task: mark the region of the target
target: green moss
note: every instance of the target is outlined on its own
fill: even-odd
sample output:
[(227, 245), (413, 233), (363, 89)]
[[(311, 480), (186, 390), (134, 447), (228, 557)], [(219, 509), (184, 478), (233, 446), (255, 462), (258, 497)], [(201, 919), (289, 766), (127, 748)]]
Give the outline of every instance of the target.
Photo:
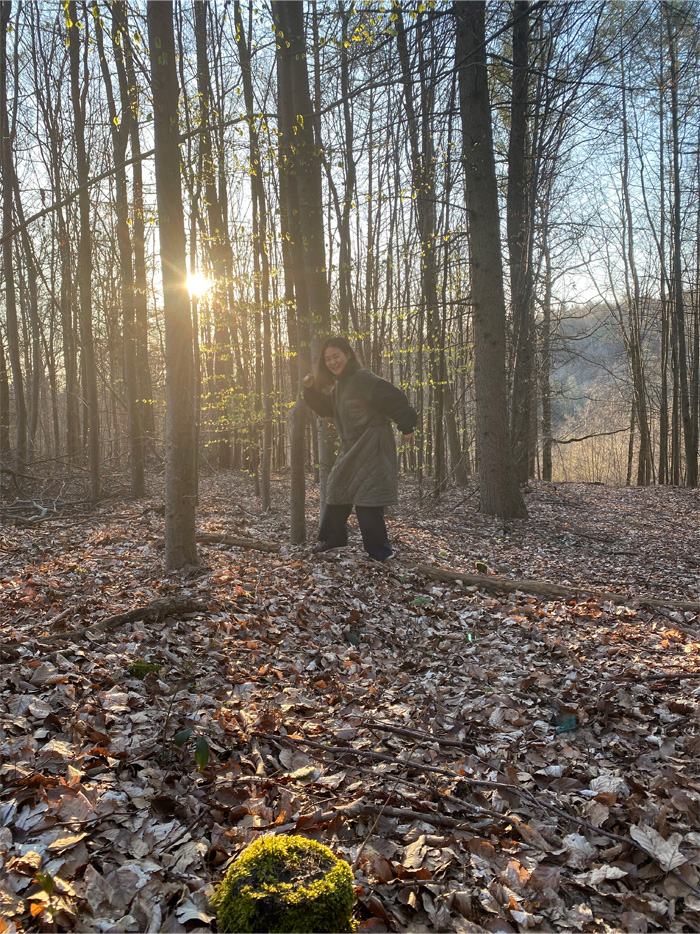
[(129, 675), (143, 680), (148, 673), (159, 671), (162, 666), (153, 663), (149, 663), (139, 658), (138, 660), (134, 661), (128, 670)]
[(347, 932), (353, 930), (351, 915), (354, 902), (353, 878), (350, 866), (335, 856), (329, 848), (315, 841), (293, 836), (268, 836), (257, 840), (248, 846), (230, 868), (215, 892), (212, 902), (217, 912), (217, 924), (219, 932), (286, 932), (292, 934), (299, 932)]

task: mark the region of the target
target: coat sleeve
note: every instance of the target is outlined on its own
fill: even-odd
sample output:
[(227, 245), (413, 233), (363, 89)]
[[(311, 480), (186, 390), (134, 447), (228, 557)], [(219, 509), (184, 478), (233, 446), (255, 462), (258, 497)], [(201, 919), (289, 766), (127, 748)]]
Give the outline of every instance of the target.
[(397, 425), (402, 434), (407, 435), (414, 431), (418, 420), (416, 410), (411, 406), (405, 393), (387, 381), (379, 378), (373, 386), (370, 403), (376, 410), (392, 419)]
[(333, 417), (333, 405), (331, 396), (324, 393), (314, 388), (305, 388), (303, 394), (304, 399), (306, 403), (314, 412), (323, 417)]

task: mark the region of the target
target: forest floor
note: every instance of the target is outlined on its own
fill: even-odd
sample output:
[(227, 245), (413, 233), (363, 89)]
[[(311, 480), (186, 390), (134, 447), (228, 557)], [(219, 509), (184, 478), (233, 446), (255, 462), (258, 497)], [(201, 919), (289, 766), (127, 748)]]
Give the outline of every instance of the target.
[[(77, 504), (0, 526), (0, 854), (0, 931), (210, 931), (216, 928), (208, 897), (228, 864), (258, 834), (300, 833), (326, 843), (353, 865), (360, 931), (700, 931), (700, 614), (673, 603), (700, 600), (700, 503), (697, 490), (617, 488), (579, 484), (535, 484), (526, 495), (529, 519), (504, 524), (479, 515), (477, 490), (448, 491), (440, 504), (418, 503), (415, 487), (406, 482), (401, 506), (389, 524), (398, 559), (383, 565), (364, 560), (355, 529), (349, 549), (313, 557), (310, 546), (289, 547), (285, 480), (276, 478), (274, 509), (260, 516), (250, 479), (230, 474), (202, 478), (199, 529), (279, 542), (278, 553), (202, 543), (200, 568), (164, 573), (162, 500), (105, 502), (93, 510)], [(489, 586), (494, 575), (626, 593), (629, 600), (555, 598), (520, 591), (500, 597)], [(482, 586), (437, 582), (414, 570), (418, 563), (474, 573), (477, 560), (488, 565)], [(117, 615), (148, 606), (159, 608), (141, 619)], [(664, 608), (645, 605), (644, 596), (668, 600)], [(311, 500), (307, 514), (314, 527), (317, 508)]]

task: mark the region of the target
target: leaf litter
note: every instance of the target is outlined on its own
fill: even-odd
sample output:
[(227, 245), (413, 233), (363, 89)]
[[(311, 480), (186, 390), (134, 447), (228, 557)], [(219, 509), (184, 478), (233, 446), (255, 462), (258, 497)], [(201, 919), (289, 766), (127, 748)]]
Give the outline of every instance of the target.
[[(170, 575), (162, 571), (162, 517), (152, 503), (101, 507), (85, 518), (1, 530), (0, 613), (3, 629), (0, 758), (0, 931), (207, 931), (215, 928), (208, 897), (232, 859), (260, 833), (299, 833), (326, 843), (353, 865), (361, 931), (690, 931), (700, 929), (699, 617), (669, 605), (700, 599), (698, 493), (679, 489), (611, 489), (595, 485), (533, 483), (527, 495), (530, 518), (507, 524), (478, 515), (475, 490), (450, 491), (440, 504), (420, 503), (411, 484), (390, 527), (399, 558), (389, 566), (363, 561), (356, 534), (347, 550), (312, 557), (309, 546), (288, 547), (283, 483), (271, 513), (257, 516), (240, 504), (254, 502), (252, 485), (241, 477), (217, 476), (202, 480), (200, 531), (278, 541), (280, 552), (249, 551), (210, 542), (200, 548), (202, 567)], [(542, 598), (522, 591), (497, 597), (485, 587), (431, 581), (412, 570), (419, 563), (472, 572), (478, 563), (483, 574), (629, 592), (628, 604)], [(645, 606), (643, 596), (664, 597), (670, 609)], [(130, 612), (157, 605), (154, 614)]]

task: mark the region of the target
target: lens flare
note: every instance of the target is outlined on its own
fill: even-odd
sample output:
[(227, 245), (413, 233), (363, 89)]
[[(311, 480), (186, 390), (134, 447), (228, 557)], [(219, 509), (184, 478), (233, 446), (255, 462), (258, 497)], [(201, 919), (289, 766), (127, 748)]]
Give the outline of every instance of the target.
[(201, 272), (188, 273), (187, 280), (187, 288), (191, 297), (196, 298), (201, 297), (207, 293), (212, 287), (212, 282)]

